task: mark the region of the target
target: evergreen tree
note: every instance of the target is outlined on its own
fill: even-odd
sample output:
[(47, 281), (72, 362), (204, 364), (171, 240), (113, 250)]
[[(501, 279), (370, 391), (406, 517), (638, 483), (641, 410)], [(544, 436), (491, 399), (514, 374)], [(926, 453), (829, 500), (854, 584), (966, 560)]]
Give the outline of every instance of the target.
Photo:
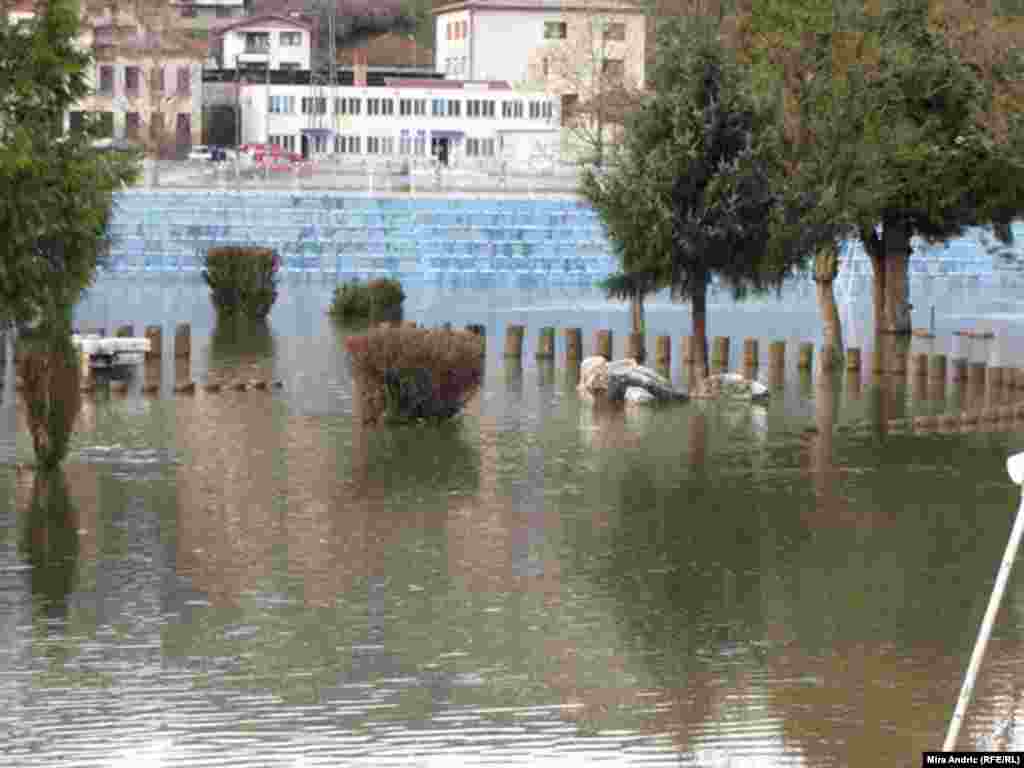
[(626, 138), (609, 171), (584, 174), (583, 192), (599, 213), (620, 260), (623, 273), (645, 288), (670, 286), (674, 298), (692, 302), (694, 342), (707, 362), (706, 295), (714, 277), (731, 289), (738, 300), (748, 293), (780, 288), (784, 280), (808, 262), (807, 234), (794, 224), (804, 218), (814, 199), (787, 184), (784, 175), (785, 147), (772, 106), (757, 101), (747, 87), (746, 78), (709, 29), (681, 22), (666, 23), (659, 31), (658, 64), (653, 76), (653, 91), (627, 123)]

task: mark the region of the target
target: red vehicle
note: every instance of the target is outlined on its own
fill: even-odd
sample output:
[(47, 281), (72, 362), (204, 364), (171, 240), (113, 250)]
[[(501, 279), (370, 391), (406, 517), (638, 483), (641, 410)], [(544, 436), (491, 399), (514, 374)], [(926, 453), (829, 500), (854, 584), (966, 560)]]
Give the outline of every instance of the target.
[(286, 168), (293, 164), (299, 163), (303, 161), (301, 154), (289, 151), (276, 144), (267, 145), (263, 144), (246, 144), (241, 148), (243, 152), (251, 154), (256, 164), (262, 166), (266, 165), (273, 169), (280, 167)]

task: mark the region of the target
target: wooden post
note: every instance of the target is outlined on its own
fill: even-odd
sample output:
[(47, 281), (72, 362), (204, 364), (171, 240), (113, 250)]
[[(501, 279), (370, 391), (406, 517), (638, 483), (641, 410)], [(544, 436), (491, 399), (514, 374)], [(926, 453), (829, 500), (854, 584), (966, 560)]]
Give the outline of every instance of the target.
[(848, 372), (860, 374), (862, 365), (861, 353), (861, 349), (857, 347), (852, 347), (847, 349), (846, 364), (846, 369)]
[(582, 360), (582, 330), (579, 328), (568, 328), (564, 330), (565, 342), (565, 358), (568, 365), (577, 364)]
[(810, 342), (804, 342), (799, 345), (798, 352), (798, 370), (811, 370), (813, 366), (813, 355), (814, 345)]
[(914, 358), (912, 371), (915, 378), (926, 378), (928, 373), (928, 355), (925, 353), (919, 353), (914, 356)]
[(507, 358), (522, 359), (523, 342), (525, 329), (524, 325), (509, 325), (506, 330), (506, 334), (504, 356)]
[(681, 359), (684, 366), (693, 364), (694, 360), (694, 336), (683, 336), (681, 343)]
[(1000, 389), (1003, 385), (1003, 368), (999, 366), (994, 366), (988, 369), (988, 379), (987, 383), (990, 388), (994, 390)]
[(947, 359), (945, 355), (941, 354), (935, 354), (930, 357), (929, 366), (929, 377), (932, 379), (940, 379), (945, 381), (947, 377)]
[(1024, 368), (1016, 368), (1014, 375), (1014, 388), (1017, 390), (1024, 390)]
[(538, 347), (535, 356), (537, 360), (554, 360), (555, 354), (555, 333), (556, 329), (553, 327), (544, 327), (540, 329)]
[(770, 342), (769, 349), (769, 370), (773, 370), (777, 369), (781, 371), (785, 369), (786, 347), (786, 342), (781, 340)]
[(660, 335), (656, 337), (655, 362), (657, 366), (664, 367), (670, 367), (671, 363), (671, 337), (667, 335)]
[(175, 333), (174, 350), (174, 355), (176, 359), (190, 359), (191, 353), (191, 335), (190, 324), (184, 323), (177, 325)]
[(150, 341), (150, 351), (145, 354), (146, 360), (158, 360), (162, 358), (162, 326), (151, 325), (146, 327), (145, 332), (145, 338)]
[(968, 359), (965, 357), (955, 357), (952, 361), (952, 369), (953, 367), (952, 378), (952, 382), (966, 382), (968, 379)]
[(757, 369), (759, 366), (759, 341), (755, 338), (745, 338), (743, 345), (743, 365), (745, 369)]
[(891, 358), (888, 363), (887, 370), (888, 373), (906, 376), (908, 365), (908, 355), (906, 350), (897, 345), (894, 345)]
[(986, 384), (986, 370), (987, 366), (983, 361), (969, 364), (968, 373), (968, 385), (969, 397), (973, 398), (984, 395)]
[(627, 335), (625, 358), (633, 359), (642, 364), (645, 360), (646, 356), (645, 343), (645, 335), (642, 333), (631, 333)]
[(874, 346), (872, 350), (871, 361), (871, 372), (874, 374), (881, 374), (885, 372), (885, 357), (883, 348), (879, 345)]
[(114, 335), (118, 338), (134, 338), (134, 326), (131, 324), (126, 324), (117, 327)]
[(613, 344), (613, 332), (610, 330), (597, 330), (595, 333), (595, 356), (602, 356), (607, 360), (612, 360)]
[(712, 353), (711, 365), (713, 373), (720, 373), (727, 372), (729, 368), (730, 356), (730, 337), (719, 336), (714, 338)]

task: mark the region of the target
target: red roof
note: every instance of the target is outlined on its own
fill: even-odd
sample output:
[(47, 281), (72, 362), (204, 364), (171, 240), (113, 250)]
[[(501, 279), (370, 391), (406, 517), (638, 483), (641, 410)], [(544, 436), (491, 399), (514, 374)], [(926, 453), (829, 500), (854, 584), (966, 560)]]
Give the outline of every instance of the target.
[(477, 90), (473, 88), (465, 89), (466, 84), (476, 86), (481, 90), (511, 90), (511, 85), (506, 81), (470, 81), (440, 80), (425, 78), (385, 78), (385, 87), (406, 88), (419, 88), (442, 89)]
[(275, 14), (265, 14), (263, 15), (240, 18), (223, 25), (212, 28), (211, 32), (215, 35), (219, 36), (230, 30), (254, 26), (262, 26), (271, 21), (290, 26), (299, 27), (306, 30), (311, 30), (313, 26), (312, 22), (304, 18)]

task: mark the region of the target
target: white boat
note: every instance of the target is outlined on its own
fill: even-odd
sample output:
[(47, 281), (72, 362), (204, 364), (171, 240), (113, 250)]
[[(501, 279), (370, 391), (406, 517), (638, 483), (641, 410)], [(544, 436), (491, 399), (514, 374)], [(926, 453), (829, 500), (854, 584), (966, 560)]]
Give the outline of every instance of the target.
[(151, 352), (151, 344), (148, 338), (102, 337), (94, 335), (74, 335), (71, 342), (81, 352), (83, 358), (87, 357), (90, 368), (108, 368), (116, 366), (135, 365), (144, 361), (146, 353)]

